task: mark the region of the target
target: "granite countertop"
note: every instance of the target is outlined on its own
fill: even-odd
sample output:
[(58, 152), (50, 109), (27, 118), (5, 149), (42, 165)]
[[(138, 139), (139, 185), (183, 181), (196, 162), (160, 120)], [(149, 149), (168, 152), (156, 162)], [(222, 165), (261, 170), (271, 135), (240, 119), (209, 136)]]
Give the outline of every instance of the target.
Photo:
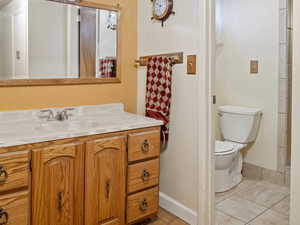
[[(44, 118), (40, 118), (41, 114), (41, 110), (12, 111), (6, 112), (0, 112), (0, 147), (6, 147), (43, 142), (76, 137), (100, 134), (116, 132), (134, 129), (144, 128), (163, 125), (162, 121), (157, 120), (140, 115), (125, 112), (123, 104), (110, 104), (108, 105), (72, 107), (71, 115), (69, 120), (63, 121), (48, 121)], [(55, 113), (64, 109), (65, 108), (55, 108), (50, 109)]]

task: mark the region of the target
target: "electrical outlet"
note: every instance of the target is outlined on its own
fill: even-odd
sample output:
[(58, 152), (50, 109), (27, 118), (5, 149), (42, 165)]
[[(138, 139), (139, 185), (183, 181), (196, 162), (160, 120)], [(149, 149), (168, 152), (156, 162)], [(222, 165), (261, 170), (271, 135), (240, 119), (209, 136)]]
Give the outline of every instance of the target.
[(251, 60), (250, 63), (250, 73), (253, 74), (258, 74), (259, 70), (259, 61), (257, 60)]

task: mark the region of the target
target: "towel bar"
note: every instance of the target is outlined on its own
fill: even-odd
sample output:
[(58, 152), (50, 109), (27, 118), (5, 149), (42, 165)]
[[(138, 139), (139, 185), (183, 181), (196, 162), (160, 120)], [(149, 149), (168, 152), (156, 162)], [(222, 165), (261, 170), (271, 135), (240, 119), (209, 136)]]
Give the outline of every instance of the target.
[(171, 53), (155, 55), (145, 56), (140, 57), (137, 61), (136, 59), (135, 62), (136, 66), (147, 66), (148, 60), (150, 57), (157, 56), (166, 56), (172, 58), (172, 62), (173, 66), (175, 64), (183, 64), (183, 52), (178, 52), (174, 53)]

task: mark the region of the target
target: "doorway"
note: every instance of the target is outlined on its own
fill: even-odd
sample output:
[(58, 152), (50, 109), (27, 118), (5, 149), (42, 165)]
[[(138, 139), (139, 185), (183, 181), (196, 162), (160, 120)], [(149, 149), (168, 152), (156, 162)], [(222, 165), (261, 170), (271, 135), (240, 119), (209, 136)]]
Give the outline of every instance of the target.
[[(216, 46), (215, 67), (216, 71), (211, 78), (211, 94), (216, 93), (218, 101), (212, 116), (211, 128), (212, 132), (211, 136), (222, 142), (226, 142), (230, 144), (244, 144), (241, 148), (234, 152), (234, 146), (215, 146), (215, 140), (211, 140), (211, 149), (214, 153), (216, 148), (224, 149), (223, 158), (227, 156), (226, 149), (231, 153), (236, 154), (228, 168), (231, 172), (236, 168), (232, 165), (241, 163), (240, 172), (243, 176), (241, 181), (229, 188), (221, 190), (216, 196), (216, 225), (236, 224), (240, 225), (251, 224), (258, 225), (268, 223), (282, 225), (288, 224), (289, 218), (290, 135), (291, 95), (291, 65), (292, 47), (291, 43), (292, 29), (291, 17), (292, 13), (291, 1), (271, 1), (267, 0), (257, 1), (216, 0)], [(255, 109), (262, 112), (262, 116), (256, 138), (248, 142), (235, 137), (228, 135), (234, 128), (236, 124), (231, 122), (229, 131), (225, 131), (224, 119), (224, 109), (219, 108), (224, 105), (243, 107), (243, 113), (249, 109)], [(216, 165), (220, 165), (219, 155), (215, 157)], [(242, 158), (236, 162), (238, 154)], [(215, 189), (220, 185), (216, 182)]]

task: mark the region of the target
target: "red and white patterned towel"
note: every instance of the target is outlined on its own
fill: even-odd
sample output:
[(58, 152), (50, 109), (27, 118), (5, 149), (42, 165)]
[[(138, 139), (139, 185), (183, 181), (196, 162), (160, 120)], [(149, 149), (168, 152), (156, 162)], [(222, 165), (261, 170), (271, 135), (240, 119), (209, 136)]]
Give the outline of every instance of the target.
[(99, 60), (100, 66), (100, 77), (103, 78), (111, 78), (116, 77), (116, 59), (114, 58), (104, 58)]
[(168, 141), (169, 135), (169, 121), (171, 98), (172, 71), (172, 62), (169, 57), (161, 56), (157, 56), (149, 58), (147, 68), (147, 73), (146, 96), (146, 116), (157, 119), (161, 120), (165, 123), (162, 127), (162, 131), (161, 136), (162, 144), (166, 145)]

